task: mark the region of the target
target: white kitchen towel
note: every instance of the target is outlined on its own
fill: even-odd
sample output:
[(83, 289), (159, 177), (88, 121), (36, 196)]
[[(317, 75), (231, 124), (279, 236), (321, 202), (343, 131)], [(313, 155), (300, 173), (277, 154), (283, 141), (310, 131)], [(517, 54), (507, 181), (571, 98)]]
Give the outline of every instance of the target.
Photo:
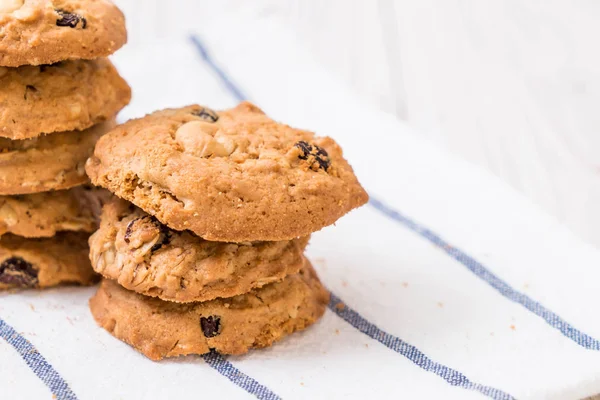
[(369, 204), (347, 215), (335, 225), (313, 235), (308, 254), (333, 297), (329, 308), (321, 322), (268, 348), (231, 358), (214, 354), (152, 362), (95, 325), (86, 305), (95, 288), (61, 288), (38, 292), (1, 293), (0, 298), (0, 399), (169, 399), (184, 398), (229, 399), (257, 397), (261, 399), (415, 398), (576, 399), (600, 392), (600, 321), (597, 310), (600, 276), (600, 252), (582, 242), (500, 181), (423, 140), (395, 118), (372, 109), (314, 63), (289, 32), (275, 21), (266, 18), (209, 24), (188, 35), (128, 45), (114, 57), (117, 65), (133, 87), (134, 100), (121, 119), (139, 116), (160, 108), (197, 102), (222, 109), (248, 98), (276, 119), (337, 139), (371, 197)]

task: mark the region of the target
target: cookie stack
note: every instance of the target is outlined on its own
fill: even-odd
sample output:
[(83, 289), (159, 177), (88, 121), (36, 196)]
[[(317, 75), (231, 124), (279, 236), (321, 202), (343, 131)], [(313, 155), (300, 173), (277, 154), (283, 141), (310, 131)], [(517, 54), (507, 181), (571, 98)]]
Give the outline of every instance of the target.
[(123, 14), (111, 2), (99, 0), (94, 1), (68, 0), (55, 1), (37, 0), (0, 1), (0, 288), (42, 288), (65, 283), (90, 284), (96, 277), (89, 263), (87, 239), (97, 226), (96, 219), (104, 194), (90, 185), (84, 167), (98, 138), (114, 126), (114, 116), (131, 100), (130, 88), (106, 57), (122, 46), (127, 41)]
[(90, 257), (93, 268), (106, 278), (90, 302), (91, 310), (97, 322), (116, 337), (130, 344), (151, 359), (216, 351), (227, 354), (239, 354), (256, 347), (264, 347), (293, 332), (309, 326), (321, 317), (330, 297), (303, 253), (311, 233), (333, 223), (347, 212), (365, 203), (369, 199), (335, 141), (273, 121), (254, 105), (245, 102), (232, 109), (218, 112), (197, 105), (160, 111), (122, 125), (101, 138), (85, 168), (94, 184), (104, 187), (118, 196), (104, 207), (99, 230), (90, 237)]

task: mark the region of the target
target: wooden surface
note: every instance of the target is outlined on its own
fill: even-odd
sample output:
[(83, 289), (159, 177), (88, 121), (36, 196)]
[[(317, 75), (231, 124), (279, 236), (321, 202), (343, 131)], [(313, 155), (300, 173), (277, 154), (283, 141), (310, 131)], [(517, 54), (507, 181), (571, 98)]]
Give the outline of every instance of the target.
[(454, 153), (487, 169), (521, 192), (590, 243), (600, 246), (600, 112), (600, 52), (596, 43), (600, 35), (600, 2), (592, 0), (496, 0), (387, 0), (369, 1), (347, 0), (256, 0), (250, 3), (239, 0), (174, 0), (167, 3), (156, 0), (116, 0), (126, 11), (133, 42), (146, 40), (150, 37), (183, 34), (207, 18), (221, 18), (225, 24), (233, 11), (252, 17), (258, 15), (282, 19), (323, 65), (333, 71), (374, 105), (407, 121), (420, 133)]

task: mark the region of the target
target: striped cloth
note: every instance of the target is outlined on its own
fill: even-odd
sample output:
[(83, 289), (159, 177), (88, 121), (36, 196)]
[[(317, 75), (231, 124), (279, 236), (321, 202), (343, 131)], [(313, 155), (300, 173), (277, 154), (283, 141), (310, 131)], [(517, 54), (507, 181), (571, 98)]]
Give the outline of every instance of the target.
[(267, 19), (225, 26), (204, 26), (192, 35), (129, 45), (115, 56), (115, 62), (134, 88), (134, 102), (121, 117), (131, 118), (159, 108), (199, 102), (217, 108), (226, 108), (245, 98), (255, 102), (276, 119), (332, 137), (341, 143), (359, 178), (372, 197), (369, 204), (313, 236), (308, 254), (333, 296), (322, 322), (269, 348), (239, 357), (226, 357), (215, 354), (153, 363), (95, 326), (86, 305), (95, 288), (68, 288), (0, 296), (0, 399), (139, 399), (198, 398), (223, 399), (413, 398), (576, 399), (600, 392), (600, 321), (595, 310), (600, 279), (600, 252), (582, 242), (495, 178), (427, 143), (398, 121), (363, 104), (350, 91), (312, 61), (283, 27)]

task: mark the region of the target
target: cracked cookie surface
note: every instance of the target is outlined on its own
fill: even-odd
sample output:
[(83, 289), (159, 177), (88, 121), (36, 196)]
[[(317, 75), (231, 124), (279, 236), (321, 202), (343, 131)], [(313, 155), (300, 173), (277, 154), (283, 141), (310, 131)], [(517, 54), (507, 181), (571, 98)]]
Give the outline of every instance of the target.
[(179, 304), (148, 297), (126, 290), (113, 281), (104, 280), (95, 296), (90, 301), (90, 308), (97, 323), (117, 338), (129, 344), (152, 360), (192, 354), (206, 354), (212, 349), (224, 354), (242, 354), (253, 348), (266, 347), (295, 331), (303, 329), (316, 322), (323, 314), (329, 301), (329, 294), (320, 282), (308, 260), (299, 274), (290, 275), (280, 282), (273, 283), (245, 294), (226, 299), (216, 299), (208, 302)]
[(366, 202), (368, 197), (342, 154), (341, 148), (331, 139), (275, 122), (254, 105), (244, 102), (234, 108), (218, 112), (197, 105), (161, 111), (121, 125), (99, 140), (94, 153), (85, 168), (94, 184), (104, 187), (141, 208), (174, 230), (189, 230), (208, 240), (231, 242), (288, 240), (307, 235), (333, 223), (344, 214)]
[(194, 302), (211, 300), (218, 297), (232, 297), (280, 280), (288, 275), (297, 273), (304, 264), (302, 253), (308, 241), (308, 237), (288, 241), (236, 243), (212, 242), (202, 239), (188, 231), (173, 231), (140, 209), (121, 199), (115, 198), (103, 208), (100, 227), (90, 238), (90, 259), (94, 269), (105, 277), (114, 280), (127, 289), (149, 296), (159, 297), (163, 300), (179, 302)]
[(0, 136), (15, 140), (31, 138), (44, 134), (56, 132), (86, 129), (97, 123), (110, 119), (129, 103), (131, 96), (131, 90), (108, 59), (67, 61), (51, 65), (33, 66), (25, 66), (17, 68), (0, 67)]
[(120, 48), (127, 40), (124, 14), (111, 2), (106, 0), (3, 0), (0, 4), (0, 26), (2, 30), (0, 37), (0, 66), (13, 67), (24, 65), (34, 65), (49, 64), (70, 59), (93, 59), (108, 56)]
[(34, 238), (35, 237), (51, 237), (61, 231), (78, 231), (91, 233), (96, 230), (102, 205), (108, 200), (111, 195), (108, 191), (88, 185), (83, 185), (71, 189), (30, 194), (9, 196), (0, 196), (0, 236), (6, 233), (11, 233), (18, 236)]
[(0, 195), (10, 195), (36, 193), (51, 190), (66, 189), (86, 183), (88, 179), (85, 173), (85, 162), (92, 152), (98, 138), (115, 126), (114, 119), (94, 126), (84, 131), (72, 131), (56, 133), (31, 139), (17, 141), (4, 138), (0, 138)]
[(65, 284), (89, 285), (97, 281), (98, 277), (94, 272), (89, 262), (87, 240), (88, 234), (80, 232), (62, 232), (51, 238), (29, 239), (9, 234), (3, 235), (0, 239), (0, 289), (40, 289)]

